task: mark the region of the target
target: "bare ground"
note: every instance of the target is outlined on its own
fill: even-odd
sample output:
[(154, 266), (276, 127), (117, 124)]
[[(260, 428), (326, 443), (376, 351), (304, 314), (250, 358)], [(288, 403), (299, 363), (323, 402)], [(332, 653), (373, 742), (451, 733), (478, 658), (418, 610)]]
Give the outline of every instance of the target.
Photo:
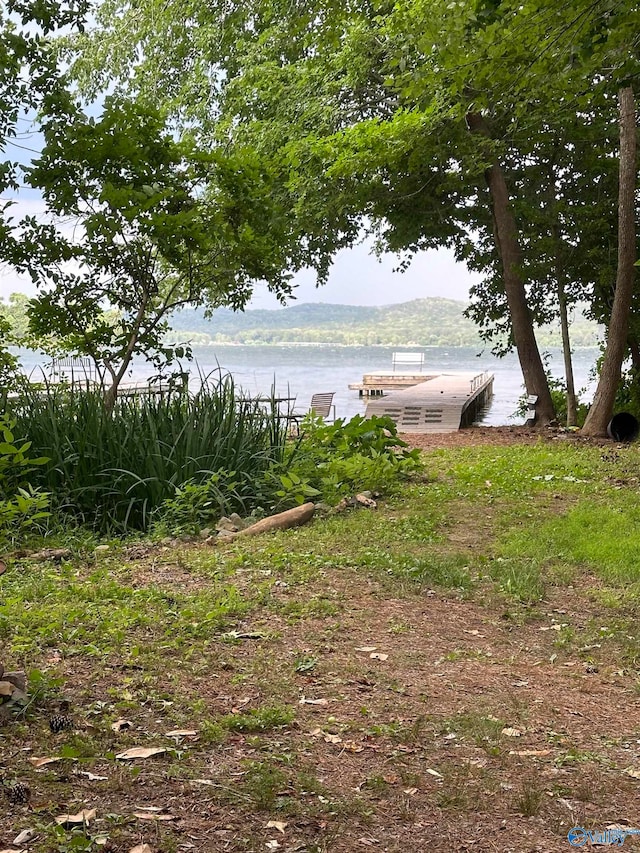
[[(77, 848), (128, 851), (144, 841), (154, 853), (181, 851), (394, 851), (500, 851), (552, 853), (571, 850), (566, 833), (573, 827), (640, 826), (640, 698), (633, 673), (612, 653), (594, 649), (595, 659), (576, 652), (581, 643), (558, 645), (563, 624), (570, 623), (578, 633), (607, 616), (587, 593), (598, 581), (584, 576), (577, 586), (553, 589), (535, 610), (510, 613), (499, 598), (468, 600), (452, 594), (401, 588), (353, 569), (326, 569), (302, 587), (279, 582), (264, 605), (235, 627), (249, 637), (226, 643), (217, 638), (194, 658), (167, 651), (155, 667), (136, 667), (114, 655), (106, 661), (48, 653), (74, 701), (76, 733), (51, 735), (43, 713), (26, 725), (0, 730), (0, 756), (14, 775), (27, 781), (32, 791), (29, 805), (8, 807), (0, 824), (0, 848), (19, 849), (10, 843), (20, 829), (33, 825), (40, 832), (30, 851), (60, 850), (42, 828), (60, 813), (96, 808), (95, 830), (110, 836), (104, 847)], [(144, 551), (126, 562), (132, 585), (158, 584), (183, 590), (203, 583), (170, 554)], [(232, 731), (218, 743), (202, 723), (226, 715), (241, 715), (271, 704), (295, 708), (294, 722), (252, 733)], [(522, 428), (486, 428), (412, 441), (421, 447), (539, 440), (539, 432)], [(140, 744), (173, 747), (175, 752), (136, 762), (114, 761), (113, 753)], [(83, 754), (35, 771), (26, 760), (32, 756), (55, 755), (71, 740)], [(126, 717), (132, 726), (117, 735), (110, 727), (116, 716)], [(167, 739), (165, 732), (177, 728), (198, 733)], [(311, 601), (320, 603), (293, 619), (291, 614)], [(307, 671), (295, 671), (300, 660), (316, 661)], [(455, 549), (475, 547), (472, 541), (455, 541)], [(255, 581), (249, 568), (238, 583)], [(624, 847), (640, 849), (632, 835)]]

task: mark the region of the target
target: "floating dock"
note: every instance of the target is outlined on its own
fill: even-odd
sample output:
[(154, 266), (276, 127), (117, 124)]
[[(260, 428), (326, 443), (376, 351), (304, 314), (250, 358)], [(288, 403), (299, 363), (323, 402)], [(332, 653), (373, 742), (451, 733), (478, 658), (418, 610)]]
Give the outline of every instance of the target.
[(364, 375), (362, 384), (348, 386), (369, 397), (366, 409), (366, 416), (389, 416), (394, 420), (400, 432), (418, 434), (457, 431), (460, 427), (470, 425), (488, 404), (493, 394), (493, 373), (454, 372), (434, 374), (403, 374), (382, 372)]
[(386, 371), (364, 374), (362, 383), (355, 383), (348, 386), (350, 390), (357, 390), (360, 397), (383, 396), (385, 392), (389, 391), (405, 389), (426, 381), (435, 379), (441, 374), (435, 373), (431, 374), (422, 372), (404, 372)]

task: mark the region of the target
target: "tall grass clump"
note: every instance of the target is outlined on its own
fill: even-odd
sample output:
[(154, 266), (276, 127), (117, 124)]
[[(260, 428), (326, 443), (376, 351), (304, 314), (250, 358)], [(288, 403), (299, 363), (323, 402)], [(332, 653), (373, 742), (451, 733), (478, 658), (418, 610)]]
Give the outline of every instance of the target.
[(246, 509), (254, 503), (266, 470), (284, 459), (287, 426), (274, 404), (267, 410), (242, 395), (230, 376), (206, 380), (197, 394), (119, 398), (112, 414), (107, 413), (101, 391), (49, 386), (45, 392), (26, 389), (11, 411), (21, 433), (28, 434), (37, 455), (50, 458), (50, 464), (32, 473), (32, 483), (49, 491), (58, 509), (101, 531), (145, 530), (149, 525), (152, 513), (186, 484), (198, 485), (211, 480), (220, 512)]

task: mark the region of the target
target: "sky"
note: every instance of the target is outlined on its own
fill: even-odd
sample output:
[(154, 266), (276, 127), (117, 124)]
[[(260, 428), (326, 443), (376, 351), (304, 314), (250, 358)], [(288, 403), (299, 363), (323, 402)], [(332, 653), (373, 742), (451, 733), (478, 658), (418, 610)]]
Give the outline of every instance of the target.
[[(385, 255), (380, 259), (371, 253), (371, 243), (366, 243), (339, 252), (334, 261), (327, 284), (319, 288), (315, 287), (315, 274), (311, 271), (303, 271), (294, 278), (296, 303), (327, 303), (374, 306), (398, 303), (426, 297), (441, 297), (465, 301), (468, 299), (469, 289), (476, 279), (463, 264), (456, 262), (451, 251), (443, 249), (419, 253), (405, 272), (396, 271), (400, 260), (394, 255)], [(13, 292), (23, 292), (33, 296), (35, 292), (28, 277), (19, 277), (11, 268), (0, 266), (0, 297), (5, 299)], [(43, 202), (38, 198), (22, 196), (12, 207), (11, 214), (16, 221), (26, 214), (37, 216), (44, 212)], [(248, 308), (278, 309), (280, 305), (264, 286), (257, 285)]]
[[(449, 250), (430, 250), (417, 255), (409, 268), (404, 272), (394, 271), (399, 262), (395, 255), (386, 255), (380, 260), (370, 253), (370, 248), (363, 244), (337, 254), (327, 284), (319, 288), (315, 287), (315, 275), (309, 271), (296, 276), (296, 303), (322, 302), (326, 303), (375, 306), (405, 302), (418, 298), (439, 297), (467, 301), (470, 287), (477, 278), (467, 271), (466, 266), (457, 262)], [(277, 308), (279, 303), (262, 286), (255, 291), (250, 308)]]

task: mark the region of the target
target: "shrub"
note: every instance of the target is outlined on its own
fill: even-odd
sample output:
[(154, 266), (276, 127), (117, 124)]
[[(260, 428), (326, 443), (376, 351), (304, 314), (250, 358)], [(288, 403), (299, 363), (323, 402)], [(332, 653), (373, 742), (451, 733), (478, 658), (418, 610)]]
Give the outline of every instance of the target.
[(46, 457), (32, 458), (27, 455), (31, 447), (31, 442), (16, 441), (14, 435), (16, 422), (5, 413), (0, 416), (0, 433), (2, 437), (0, 444), (0, 543), (4, 544), (8, 540), (14, 541), (22, 536), (49, 516), (49, 494), (33, 486), (30, 480), (37, 468), (45, 465), (49, 461)]
[(398, 481), (421, 468), (420, 454), (417, 449), (409, 450), (407, 443), (399, 439), (395, 423), (388, 417), (374, 417), (366, 419), (359, 414), (347, 421), (339, 419), (330, 425), (312, 415), (306, 418), (301, 427), (302, 437), (291, 458), (286, 460), (288, 467), (288, 478), (297, 477), (297, 483), (292, 491), (300, 493), (305, 489), (317, 491), (325, 501), (333, 502), (353, 492), (366, 490), (388, 492)]
[(147, 530), (154, 511), (166, 501), (181, 497), (196, 509), (211, 501), (225, 508), (237, 500), (252, 503), (267, 470), (283, 459), (286, 440), (286, 425), (274, 408), (267, 411), (238, 392), (230, 376), (221, 377), (205, 383), (198, 394), (119, 399), (112, 414), (106, 411), (101, 393), (71, 388), (48, 387), (47, 393), (27, 391), (15, 407), (15, 418), (21, 426), (28, 424), (34, 448), (51, 459), (52, 465), (33, 474), (34, 483), (55, 494), (58, 508), (101, 531)]

